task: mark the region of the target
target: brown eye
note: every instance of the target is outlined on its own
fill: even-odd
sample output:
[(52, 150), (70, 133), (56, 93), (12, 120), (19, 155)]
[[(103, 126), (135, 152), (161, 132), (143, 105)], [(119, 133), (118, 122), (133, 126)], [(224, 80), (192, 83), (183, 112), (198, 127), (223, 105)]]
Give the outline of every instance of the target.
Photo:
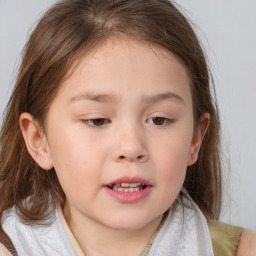
[(158, 126), (163, 126), (173, 123), (173, 120), (168, 118), (160, 117), (152, 117), (154, 118), (150, 118), (147, 120), (150, 124)]
[(82, 121), (92, 126), (101, 126), (110, 122), (106, 119), (104, 118), (95, 118), (97, 119), (92, 119), (84, 120)]
[(152, 118), (153, 123), (156, 125), (162, 125), (166, 122), (166, 118), (158, 117), (154, 117), (156, 118)]

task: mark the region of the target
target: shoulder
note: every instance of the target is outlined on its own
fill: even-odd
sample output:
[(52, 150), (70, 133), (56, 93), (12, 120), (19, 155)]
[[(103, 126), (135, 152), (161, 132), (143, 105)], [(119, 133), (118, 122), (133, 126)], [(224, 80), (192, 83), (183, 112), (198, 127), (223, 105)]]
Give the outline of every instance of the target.
[(256, 232), (248, 230), (244, 230), (242, 233), (239, 243), (238, 247), (237, 256), (255, 256), (256, 254)]
[(222, 223), (221, 222), (211, 221), (209, 224), (209, 229), (213, 247), (214, 255), (216, 255), (235, 256), (237, 252), (237, 250), (241, 235), (244, 229), (240, 227)]
[(2, 243), (0, 243), (0, 255), (3, 256), (12, 256), (12, 255)]

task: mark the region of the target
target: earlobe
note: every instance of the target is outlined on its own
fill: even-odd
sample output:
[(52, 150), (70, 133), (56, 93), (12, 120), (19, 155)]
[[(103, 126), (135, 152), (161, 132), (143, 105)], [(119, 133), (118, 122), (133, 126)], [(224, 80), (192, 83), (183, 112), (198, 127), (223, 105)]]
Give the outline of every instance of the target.
[(209, 126), (210, 120), (210, 114), (208, 113), (204, 113), (201, 117), (197, 126), (194, 132), (190, 148), (189, 156), (188, 157), (187, 166), (191, 166), (192, 165), (196, 162), (198, 158), (198, 154), (204, 137)]
[(46, 170), (49, 170), (53, 168), (53, 166), (51, 156), (48, 145), (47, 140), (42, 128), (39, 124), (38, 122), (31, 114), (27, 113), (22, 113), (20, 116), (20, 126), (26, 145), (29, 152), (32, 157), (37, 163), (40, 167)]

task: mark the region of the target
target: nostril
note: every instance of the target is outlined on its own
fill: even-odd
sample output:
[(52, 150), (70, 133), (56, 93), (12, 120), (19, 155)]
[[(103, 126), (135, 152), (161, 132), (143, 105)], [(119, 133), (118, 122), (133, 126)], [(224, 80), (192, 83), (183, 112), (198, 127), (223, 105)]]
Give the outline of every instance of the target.
[[(143, 159), (144, 157), (144, 155), (140, 155), (136, 158), (139, 160)], [(118, 157), (120, 158), (118, 159), (122, 160), (126, 158), (126, 157), (122, 155)]]
[(122, 161), (120, 162), (127, 161), (132, 162), (134, 161), (143, 162), (147, 160), (148, 158), (147, 154), (143, 154), (143, 152), (139, 152), (142, 154), (136, 154), (136, 152), (129, 152), (126, 154), (117, 154), (114, 156), (114, 160), (117, 161)]

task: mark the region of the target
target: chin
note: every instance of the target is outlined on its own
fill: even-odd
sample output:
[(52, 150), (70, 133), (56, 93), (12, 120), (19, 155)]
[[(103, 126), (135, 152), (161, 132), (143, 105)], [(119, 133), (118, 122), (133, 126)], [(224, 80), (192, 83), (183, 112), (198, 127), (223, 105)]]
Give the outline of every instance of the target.
[(112, 229), (113, 229), (121, 231), (134, 231), (139, 230), (144, 228), (155, 220), (159, 219), (157, 218), (159, 217), (154, 218), (148, 214), (143, 215), (139, 214), (121, 214), (117, 216), (112, 216), (110, 220), (106, 223), (105, 221), (105, 225)]

